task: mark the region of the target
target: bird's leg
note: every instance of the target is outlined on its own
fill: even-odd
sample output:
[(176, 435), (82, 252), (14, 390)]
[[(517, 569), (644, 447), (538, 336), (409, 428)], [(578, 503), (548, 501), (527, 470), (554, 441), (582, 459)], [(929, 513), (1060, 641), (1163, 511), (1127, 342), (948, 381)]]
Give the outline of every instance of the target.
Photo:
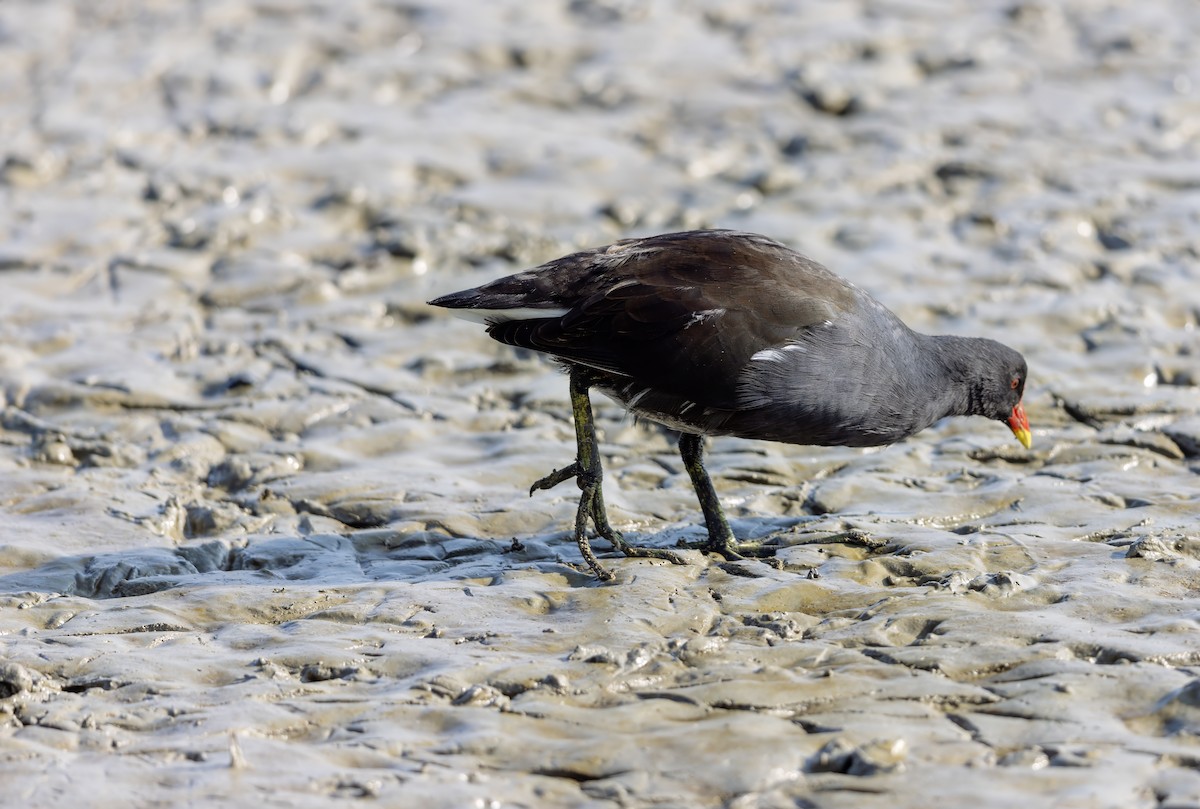
[(740, 558), (736, 550), (736, 540), (720, 503), (709, 475), (703, 464), (703, 435), (684, 433), (680, 436), (679, 447), (681, 457), (692, 482), (708, 529), (708, 540), (703, 546), (703, 550), (715, 552), (727, 558)]
[(530, 494), (537, 490), (550, 488), (574, 476), (581, 493), (575, 524), (575, 538), (584, 559), (599, 579), (606, 582), (614, 577), (601, 565), (591, 549), (587, 528), (588, 518), (594, 523), (597, 534), (610, 542), (614, 548), (627, 556), (659, 558), (678, 564), (686, 564), (678, 555), (666, 550), (630, 546), (608, 521), (602, 490), (603, 471), (595, 432), (594, 419), (590, 401), (590, 382), (582, 371), (573, 368), (570, 374), (570, 395), (577, 442), (577, 457), (575, 462), (540, 479), (531, 486)]
[(716, 553), (730, 560), (740, 559), (743, 555), (758, 556), (771, 555), (770, 551), (751, 545), (738, 543), (723, 510), (710, 477), (703, 463), (703, 435), (682, 433), (679, 443), (680, 455), (694, 487), (708, 529), (708, 540), (701, 546), (702, 550)]

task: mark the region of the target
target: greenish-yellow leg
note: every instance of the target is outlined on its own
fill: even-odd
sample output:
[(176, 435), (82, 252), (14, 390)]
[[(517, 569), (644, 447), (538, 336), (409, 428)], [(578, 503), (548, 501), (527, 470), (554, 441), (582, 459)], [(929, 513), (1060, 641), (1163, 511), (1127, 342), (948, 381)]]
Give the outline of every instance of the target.
[(684, 559), (667, 550), (630, 546), (610, 524), (607, 517), (602, 490), (603, 471), (599, 453), (589, 392), (590, 384), (584, 371), (573, 369), (570, 375), (570, 395), (577, 442), (577, 457), (575, 462), (540, 479), (531, 486), (530, 494), (537, 490), (548, 489), (570, 478), (575, 478), (581, 494), (575, 522), (575, 538), (584, 559), (598, 578), (605, 581), (613, 579), (612, 573), (602, 566), (591, 549), (588, 533), (588, 519), (593, 522), (597, 534), (610, 542), (614, 548), (627, 556), (664, 559), (676, 564), (685, 564)]
[(738, 543), (723, 510), (710, 477), (703, 463), (703, 435), (683, 433), (680, 438), (679, 445), (681, 458), (693, 484), (708, 529), (708, 540), (701, 546), (702, 550), (716, 553), (730, 560), (740, 559), (744, 556), (773, 556), (773, 551), (748, 543)]

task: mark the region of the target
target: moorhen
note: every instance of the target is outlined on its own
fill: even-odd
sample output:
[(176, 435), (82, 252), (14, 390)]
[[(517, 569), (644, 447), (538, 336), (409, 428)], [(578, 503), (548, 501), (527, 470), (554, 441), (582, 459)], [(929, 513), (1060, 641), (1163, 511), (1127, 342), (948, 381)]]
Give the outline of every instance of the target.
[(589, 394), (595, 386), (634, 414), (681, 432), (679, 449), (704, 514), (709, 536), (701, 549), (738, 559), (739, 548), (703, 463), (703, 435), (725, 435), (806, 445), (878, 446), (898, 442), (947, 416), (980, 415), (1006, 423), (1025, 448), (1031, 447), (1030, 427), (1021, 402), (1028, 368), (1020, 353), (991, 339), (920, 335), (867, 293), (812, 260), (762, 235), (726, 230), (699, 230), (626, 240), (562, 257), (532, 269), (429, 301), (485, 324), (489, 335), (500, 342), (549, 354), (568, 370), (577, 444), (577, 461), (535, 482), (529, 493), (575, 478), (581, 491), (574, 536), (585, 560), (601, 581), (612, 578), (590, 549), (586, 521), (624, 555), (682, 560), (669, 551), (631, 546), (608, 523), (601, 486), (602, 475)]

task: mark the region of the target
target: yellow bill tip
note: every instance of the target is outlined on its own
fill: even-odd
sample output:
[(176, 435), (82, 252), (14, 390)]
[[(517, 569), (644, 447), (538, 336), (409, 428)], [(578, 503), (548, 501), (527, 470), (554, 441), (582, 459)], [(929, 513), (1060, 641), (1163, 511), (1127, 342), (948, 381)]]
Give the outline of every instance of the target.
[(1031, 432), (1027, 429), (1021, 428), (1013, 429), (1013, 434), (1026, 450), (1031, 449), (1032, 443), (1032, 437)]

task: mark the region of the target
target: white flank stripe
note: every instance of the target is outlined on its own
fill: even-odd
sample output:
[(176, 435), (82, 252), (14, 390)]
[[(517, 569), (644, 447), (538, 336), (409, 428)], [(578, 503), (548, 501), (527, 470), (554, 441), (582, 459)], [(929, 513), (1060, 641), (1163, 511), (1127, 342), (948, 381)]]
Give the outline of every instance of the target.
[(794, 352), (807, 353), (807, 347), (796, 343), (788, 343), (781, 347), (774, 347), (758, 351), (751, 357), (751, 361), (766, 362), (784, 362), (787, 358), (787, 352)]

